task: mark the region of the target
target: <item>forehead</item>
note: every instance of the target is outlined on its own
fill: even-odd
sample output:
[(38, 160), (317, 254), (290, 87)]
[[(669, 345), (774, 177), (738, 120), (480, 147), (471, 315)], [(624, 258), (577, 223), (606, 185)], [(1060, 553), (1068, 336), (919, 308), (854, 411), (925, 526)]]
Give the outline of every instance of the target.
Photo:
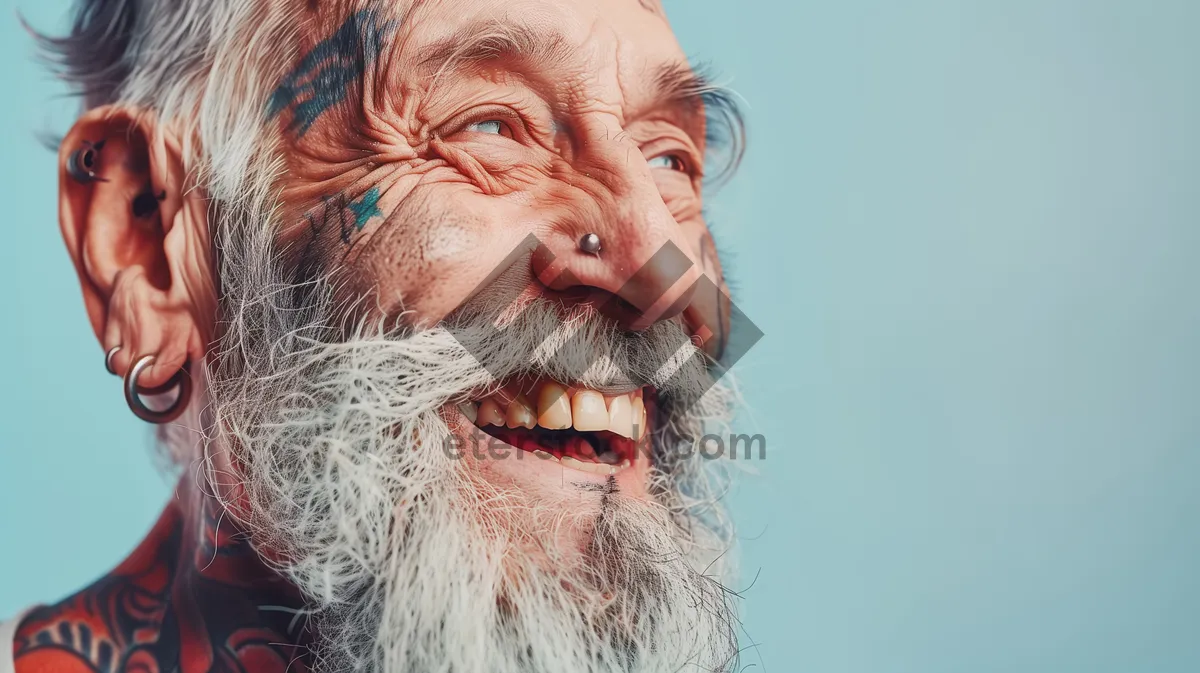
[(414, 35), (434, 39), (452, 35), (466, 25), (483, 23), (524, 25), (539, 32), (561, 35), (572, 46), (578, 48), (612, 46), (612, 42), (624, 42), (639, 46), (641, 51), (673, 56), (682, 55), (662, 11), (654, 0), (428, 0), (409, 4), (392, 4), (385, 13), (409, 19), (407, 29)]
[[(561, 75), (563, 83), (585, 75), (593, 90), (619, 89), (622, 97), (630, 99), (652, 93), (666, 73), (687, 71), (687, 61), (657, 0), (416, 0), (368, 5), (357, 10), (377, 17), (381, 31), (391, 36), (379, 55), (387, 69), (405, 79), (442, 73), (450, 66), (483, 60), (504, 61), (507, 66), (529, 68), (552, 78)], [(325, 16), (314, 23), (328, 33), (356, 10), (343, 8), (336, 16)]]

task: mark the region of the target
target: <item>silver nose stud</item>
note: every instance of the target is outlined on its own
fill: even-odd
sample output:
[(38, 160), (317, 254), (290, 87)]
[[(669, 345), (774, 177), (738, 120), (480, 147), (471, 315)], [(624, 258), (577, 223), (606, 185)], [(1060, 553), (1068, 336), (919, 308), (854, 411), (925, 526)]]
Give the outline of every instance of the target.
[(580, 238), (579, 244), (579, 248), (582, 252), (590, 254), (599, 254), (602, 248), (600, 239), (598, 235), (594, 233), (589, 233)]

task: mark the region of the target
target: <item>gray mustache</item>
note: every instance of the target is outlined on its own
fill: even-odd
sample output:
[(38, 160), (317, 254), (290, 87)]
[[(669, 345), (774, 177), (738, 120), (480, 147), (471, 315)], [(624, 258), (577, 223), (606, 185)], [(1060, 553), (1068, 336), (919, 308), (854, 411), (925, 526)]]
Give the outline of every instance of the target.
[[(693, 347), (681, 325), (673, 321), (658, 323), (641, 332), (629, 332), (588, 305), (566, 308), (553, 300), (538, 298), (526, 304), (498, 326), (492, 315), (469, 306), (445, 321), (443, 326), (459, 345), (497, 380), (524, 375), (547, 377), (566, 383), (583, 385), (601, 392), (616, 394), (647, 385), (655, 386), (662, 392), (679, 395), (687, 392), (702, 394), (711, 383), (703, 353)], [(492, 300), (485, 293), (472, 301), (485, 304)], [(676, 365), (664, 372), (667, 364)]]

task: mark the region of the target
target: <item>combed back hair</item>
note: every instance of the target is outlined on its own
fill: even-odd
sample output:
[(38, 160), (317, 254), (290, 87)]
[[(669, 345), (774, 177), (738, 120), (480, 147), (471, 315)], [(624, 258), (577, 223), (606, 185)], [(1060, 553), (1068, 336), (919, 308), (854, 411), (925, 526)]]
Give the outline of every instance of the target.
[[(293, 57), (297, 8), (288, 3), (235, 0), (76, 0), (70, 31), (61, 37), (34, 33), (45, 59), (89, 109), (109, 104), (121, 104), (156, 115), (161, 121), (177, 125), (192, 178), (211, 177), (215, 180), (202, 183), (215, 199), (237, 198), (237, 184), (253, 175), (257, 143), (263, 140), (262, 104), (276, 75)], [(203, 146), (204, 157), (195, 152)]]
[(156, 108), (180, 104), (200, 89), (196, 85), (213, 53), (214, 38), (227, 31), (234, 16), (251, 5), (218, 0), (77, 0), (70, 32), (64, 37), (39, 36), (39, 41), (50, 63), (83, 100), (85, 108), (120, 102)]
[(132, 59), (127, 58), (136, 30), (137, 2), (133, 0), (97, 0), (78, 3), (70, 32), (63, 38), (38, 35), (38, 40), (47, 57), (73, 89), (82, 97), (85, 107), (91, 108), (116, 100), (118, 87), (129, 77)]

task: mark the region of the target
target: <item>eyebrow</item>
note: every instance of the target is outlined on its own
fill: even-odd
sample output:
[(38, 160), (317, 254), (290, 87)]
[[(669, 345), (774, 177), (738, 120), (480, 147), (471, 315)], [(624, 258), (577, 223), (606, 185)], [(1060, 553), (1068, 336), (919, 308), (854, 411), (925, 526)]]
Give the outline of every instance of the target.
[[(704, 64), (696, 67), (680, 62), (670, 62), (651, 67), (653, 87), (648, 104), (640, 106), (643, 111), (674, 110), (684, 122), (693, 125), (704, 122), (704, 141), (708, 150), (725, 156), (718, 160), (717, 182), (723, 182), (740, 162), (745, 148), (744, 118), (738, 100), (732, 92), (714, 82)], [(431, 73), (436, 80), (446, 73), (504, 59), (548, 69), (569, 62), (576, 51), (561, 33), (539, 29), (520, 23), (500, 22), (492, 20), (470, 24), (418, 50), (415, 62), (418, 72)]]
[(436, 77), (443, 73), (482, 63), (503, 60), (554, 65), (566, 62), (574, 51), (560, 33), (537, 30), (525, 24), (486, 21), (468, 25), (441, 39), (421, 48), (416, 59), (416, 66), (419, 71), (432, 73)]
[(655, 76), (658, 103), (650, 109), (673, 108), (683, 111), (685, 118), (702, 118), (705, 125), (706, 162), (712, 161), (715, 169), (708, 178), (717, 185), (729, 178), (739, 165), (744, 154), (746, 138), (744, 115), (736, 95), (724, 86), (718, 85), (708, 73), (710, 68), (703, 64), (695, 66), (672, 63), (660, 66)]
[[(549, 69), (568, 61), (575, 51), (561, 34), (533, 28), (525, 24), (485, 21), (469, 25), (419, 50), (416, 62), (418, 71), (433, 73), (435, 78), (445, 73), (484, 63), (504, 61), (532, 64)], [(646, 108), (678, 107), (691, 115), (703, 110), (706, 94), (718, 90), (705, 75), (695, 72), (686, 63), (670, 62), (653, 68), (654, 93), (652, 102)]]
[(689, 65), (681, 63), (667, 63), (659, 66), (654, 70), (655, 94), (655, 102), (647, 107), (654, 109), (665, 107), (678, 107), (692, 115), (697, 114), (705, 109), (706, 95), (720, 90), (705, 74), (694, 71)]

